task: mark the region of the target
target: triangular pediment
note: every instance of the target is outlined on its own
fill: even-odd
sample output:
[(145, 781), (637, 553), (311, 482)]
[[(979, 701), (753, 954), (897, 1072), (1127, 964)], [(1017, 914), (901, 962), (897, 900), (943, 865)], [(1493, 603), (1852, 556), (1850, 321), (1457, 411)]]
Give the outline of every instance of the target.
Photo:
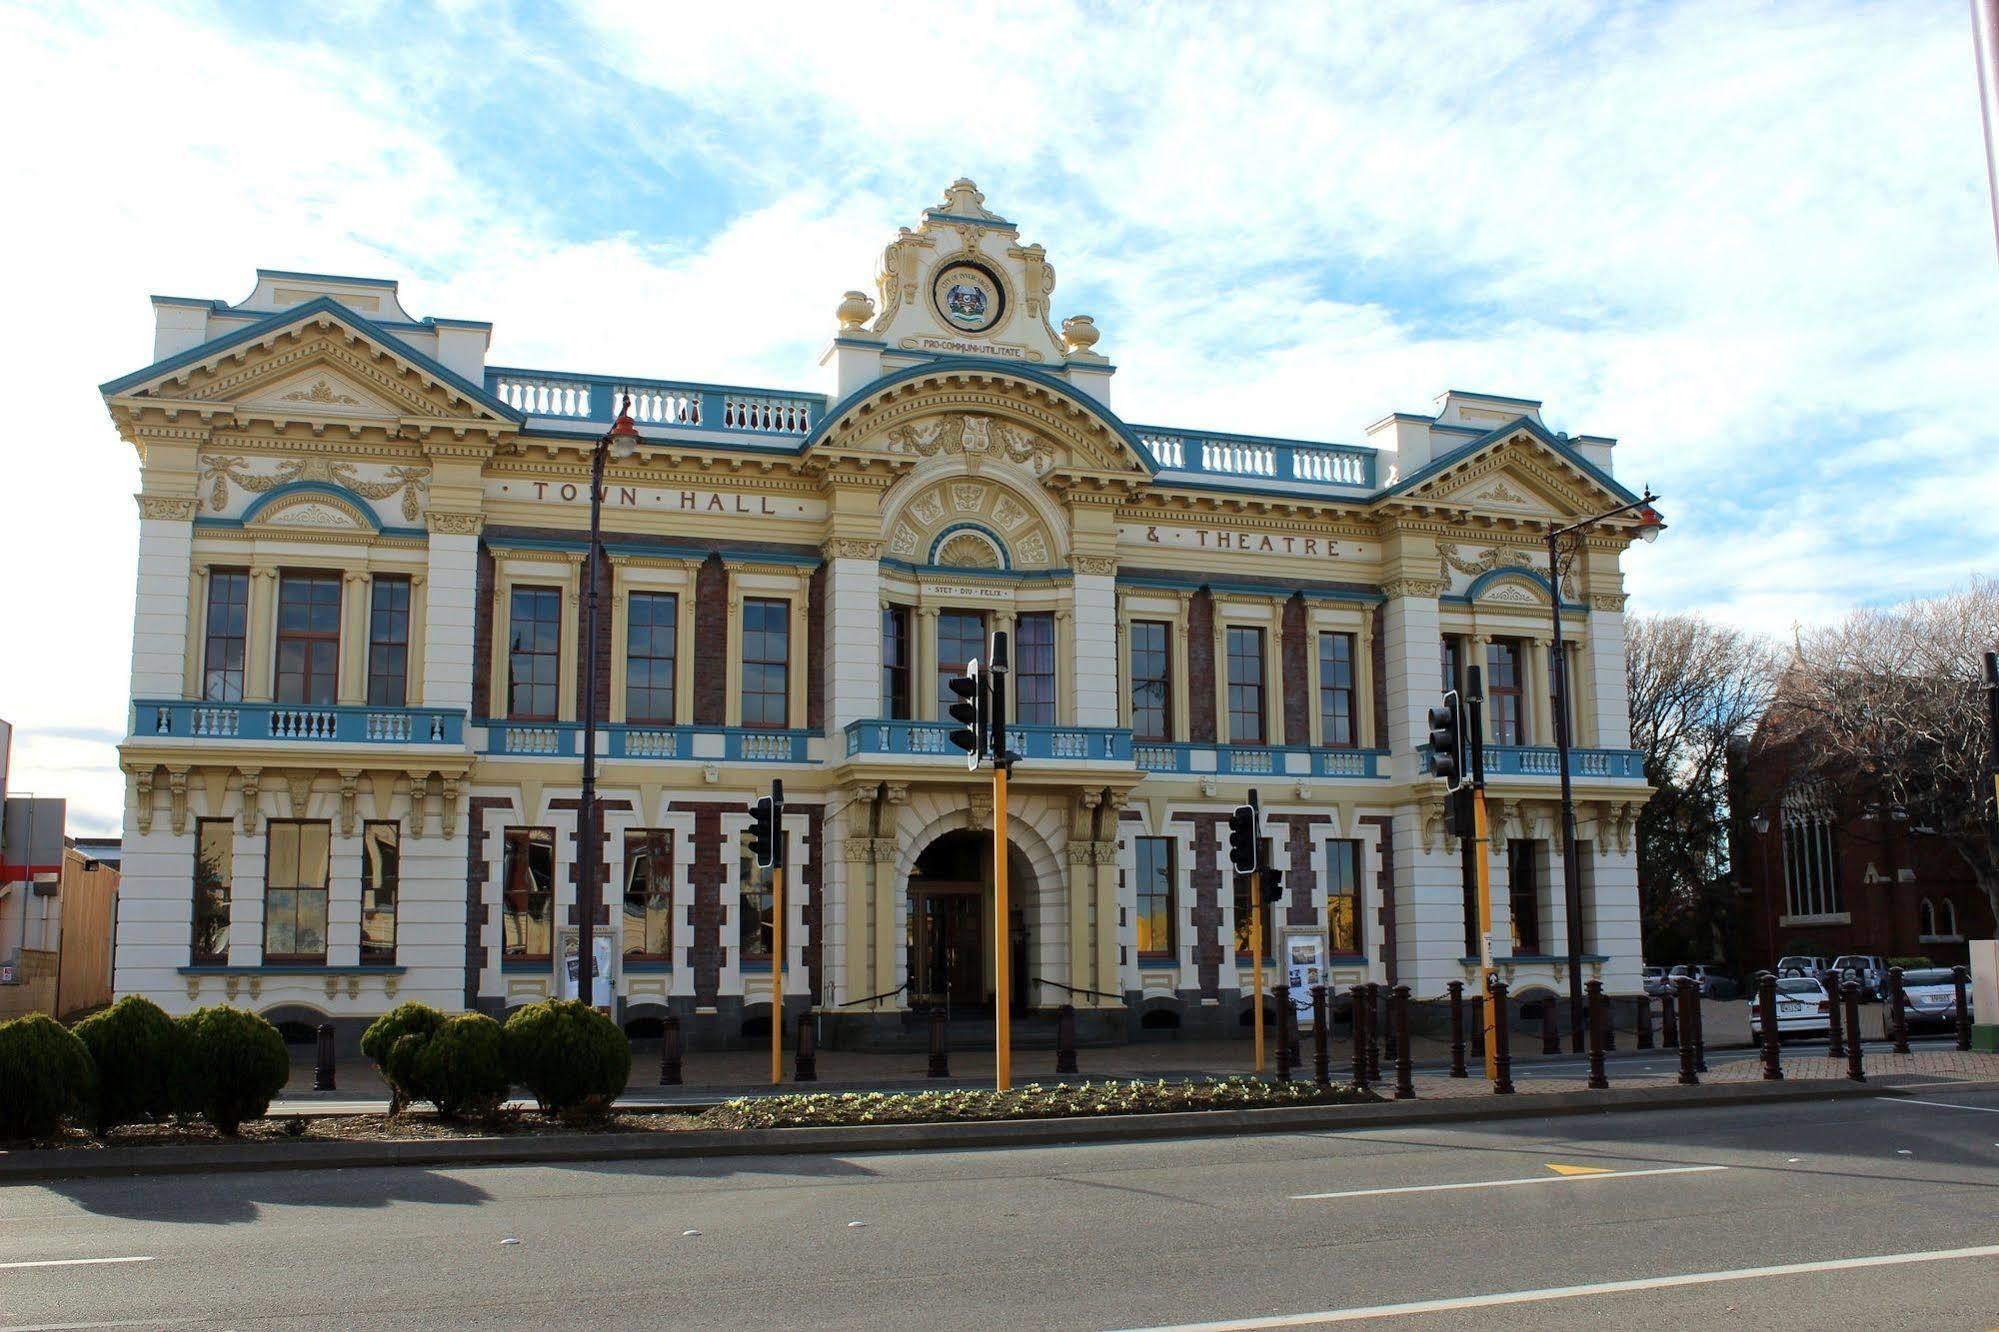
[(1571, 518), (1629, 502), (1636, 498), (1569, 446), (1524, 417), (1441, 458), (1394, 488), (1394, 499), (1409, 504), (1434, 505), (1500, 518), (1536, 522)]
[(361, 383), (343, 367), (329, 361), (313, 365), (296, 374), (280, 378), (239, 399), (240, 405), (277, 412), (311, 413), (315, 415), (369, 417), (402, 415), (404, 407)]

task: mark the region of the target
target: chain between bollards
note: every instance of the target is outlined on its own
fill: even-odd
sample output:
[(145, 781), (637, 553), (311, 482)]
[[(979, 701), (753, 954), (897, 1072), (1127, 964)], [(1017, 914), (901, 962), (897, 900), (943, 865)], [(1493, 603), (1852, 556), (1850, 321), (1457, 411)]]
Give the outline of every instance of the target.
[(1764, 1065), (1763, 1080), (1783, 1080), (1781, 1064), (1781, 1029), (1778, 1016), (1777, 977), (1767, 970), (1758, 974), (1756, 981), (1758, 991), (1757, 1008), (1761, 1025), (1761, 1040)]
[(1330, 1084), (1329, 1009), (1327, 989), (1324, 984), (1315, 984), (1311, 988), (1314, 1036), (1314, 1080), (1318, 1085), (1325, 1086)]
[(1695, 984), (1690, 978), (1682, 977), (1675, 981), (1680, 1062), (1679, 1085), (1699, 1085), (1698, 1064), (1695, 1045), (1695, 1031), (1698, 998)]
[(662, 1020), (662, 1044), (659, 1086), (676, 1086), (682, 1084), (682, 1041), (681, 1022), (678, 1016), (669, 1015)]
[(1842, 981), (1840, 988), (1849, 1038), (1847, 1042), (1848, 1078), (1854, 1081), (1865, 1081), (1862, 1041), (1860, 1030), (1859, 1004), (1860, 987), (1857, 981)]
[(1408, 985), (1398, 984), (1391, 988), (1390, 997), (1395, 1045), (1396, 1083), (1394, 1099), (1401, 1100), (1414, 1098), (1410, 1024), (1410, 991)]
[(1463, 981), (1453, 980), (1447, 983), (1450, 1014), (1450, 1053), (1451, 1061), (1449, 1077), (1462, 1079), (1468, 1076), (1465, 1059), (1466, 1050), (1463, 1005)]
[(1606, 1023), (1605, 1000), (1601, 980), (1591, 979), (1585, 983), (1586, 1006), (1588, 1030), (1588, 1087), (1596, 1091), (1609, 1088), (1605, 1063), (1605, 1029)]

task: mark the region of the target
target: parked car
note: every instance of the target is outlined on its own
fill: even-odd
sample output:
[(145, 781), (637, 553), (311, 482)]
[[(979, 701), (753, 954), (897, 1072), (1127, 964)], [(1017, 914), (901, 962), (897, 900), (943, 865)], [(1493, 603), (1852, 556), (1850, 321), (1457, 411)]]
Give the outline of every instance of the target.
[(1869, 955), (1841, 955), (1833, 961), (1833, 972), (1840, 981), (1853, 980), (1861, 986), (1863, 1000), (1871, 1001), (1880, 997), (1884, 991), (1888, 967), (1885, 957)]
[[(1906, 1020), (1910, 1028), (1954, 1025), (1956, 1020), (1954, 976), (1949, 968), (1927, 968), (1904, 972), (1902, 979), (1905, 1002)], [(1966, 1000), (1968, 1010), (1972, 1001), (1968, 986)]]
[(1691, 977), (1696, 981), (1699, 993), (1704, 998), (1731, 998), (1740, 994), (1740, 985), (1722, 968), (1713, 964), (1678, 964), (1670, 969), (1669, 980), (1676, 982), (1680, 976)]
[(1773, 970), (1778, 977), (1799, 977), (1824, 981), (1832, 972), (1831, 959), (1823, 956), (1801, 955), (1788, 955), (1778, 959)]
[[(1831, 998), (1825, 987), (1817, 979), (1802, 977), (1781, 977), (1776, 980), (1776, 1029), (1779, 1040), (1796, 1035), (1829, 1036)], [(1752, 1040), (1763, 1040), (1763, 1030), (1760, 997), (1750, 999), (1750, 1033)]]
[(1667, 977), (1667, 968), (1661, 965), (1647, 965), (1642, 968), (1642, 988), (1645, 995), (1654, 997), (1668, 993), (1670, 988)]

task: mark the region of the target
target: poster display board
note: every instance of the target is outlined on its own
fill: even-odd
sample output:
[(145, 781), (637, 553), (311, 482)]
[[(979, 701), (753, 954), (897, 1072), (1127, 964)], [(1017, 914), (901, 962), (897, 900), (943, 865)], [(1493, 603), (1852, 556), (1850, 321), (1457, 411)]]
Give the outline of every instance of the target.
[[(595, 956), (592, 1005), (609, 1012), (612, 1002), (613, 939), (607, 931), (593, 932), (593, 952)], [(565, 930), (562, 935), (561, 952), (562, 960), (561, 981), (563, 998), (574, 999), (579, 998), (578, 936), (575, 930)]]
[(1285, 931), (1282, 937), (1282, 959), (1286, 972), (1287, 990), (1301, 1030), (1310, 1030), (1312, 1023), (1312, 986), (1328, 982), (1326, 962), (1327, 939), (1324, 931), (1296, 930)]

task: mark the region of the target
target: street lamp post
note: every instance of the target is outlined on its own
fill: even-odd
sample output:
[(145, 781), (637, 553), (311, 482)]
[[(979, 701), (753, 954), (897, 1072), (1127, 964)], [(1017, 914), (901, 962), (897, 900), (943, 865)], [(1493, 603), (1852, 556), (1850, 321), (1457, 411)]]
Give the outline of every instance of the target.
[(596, 741), (597, 719), (596, 684), (599, 663), (598, 626), (598, 583), (601, 549), (601, 513), (606, 461), (610, 458), (625, 459), (632, 456), (641, 440), (630, 413), (631, 398), (627, 394), (613, 425), (593, 447), (591, 464), (589, 544), (583, 574), (586, 586), (583, 630), (582, 775), (578, 814), (578, 998), (587, 1005), (594, 1000), (594, 924), (600, 896), (601, 833), (596, 795)]
[(1581, 895), (1570, 765), (1569, 691), (1562, 610), (1561, 539), (1636, 508), (1639, 512), (1638, 536), (1649, 544), (1665, 525), (1651, 506), (1658, 497), (1648, 489), (1641, 498), (1560, 528), (1551, 523), (1547, 535), (1552, 635), (1551, 683), (1560, 788), (1566, 939), (1572, 1053), (1580, 1053), (1584, 1049), (1585, 1015), (1581, 962), (1583, 941)]

